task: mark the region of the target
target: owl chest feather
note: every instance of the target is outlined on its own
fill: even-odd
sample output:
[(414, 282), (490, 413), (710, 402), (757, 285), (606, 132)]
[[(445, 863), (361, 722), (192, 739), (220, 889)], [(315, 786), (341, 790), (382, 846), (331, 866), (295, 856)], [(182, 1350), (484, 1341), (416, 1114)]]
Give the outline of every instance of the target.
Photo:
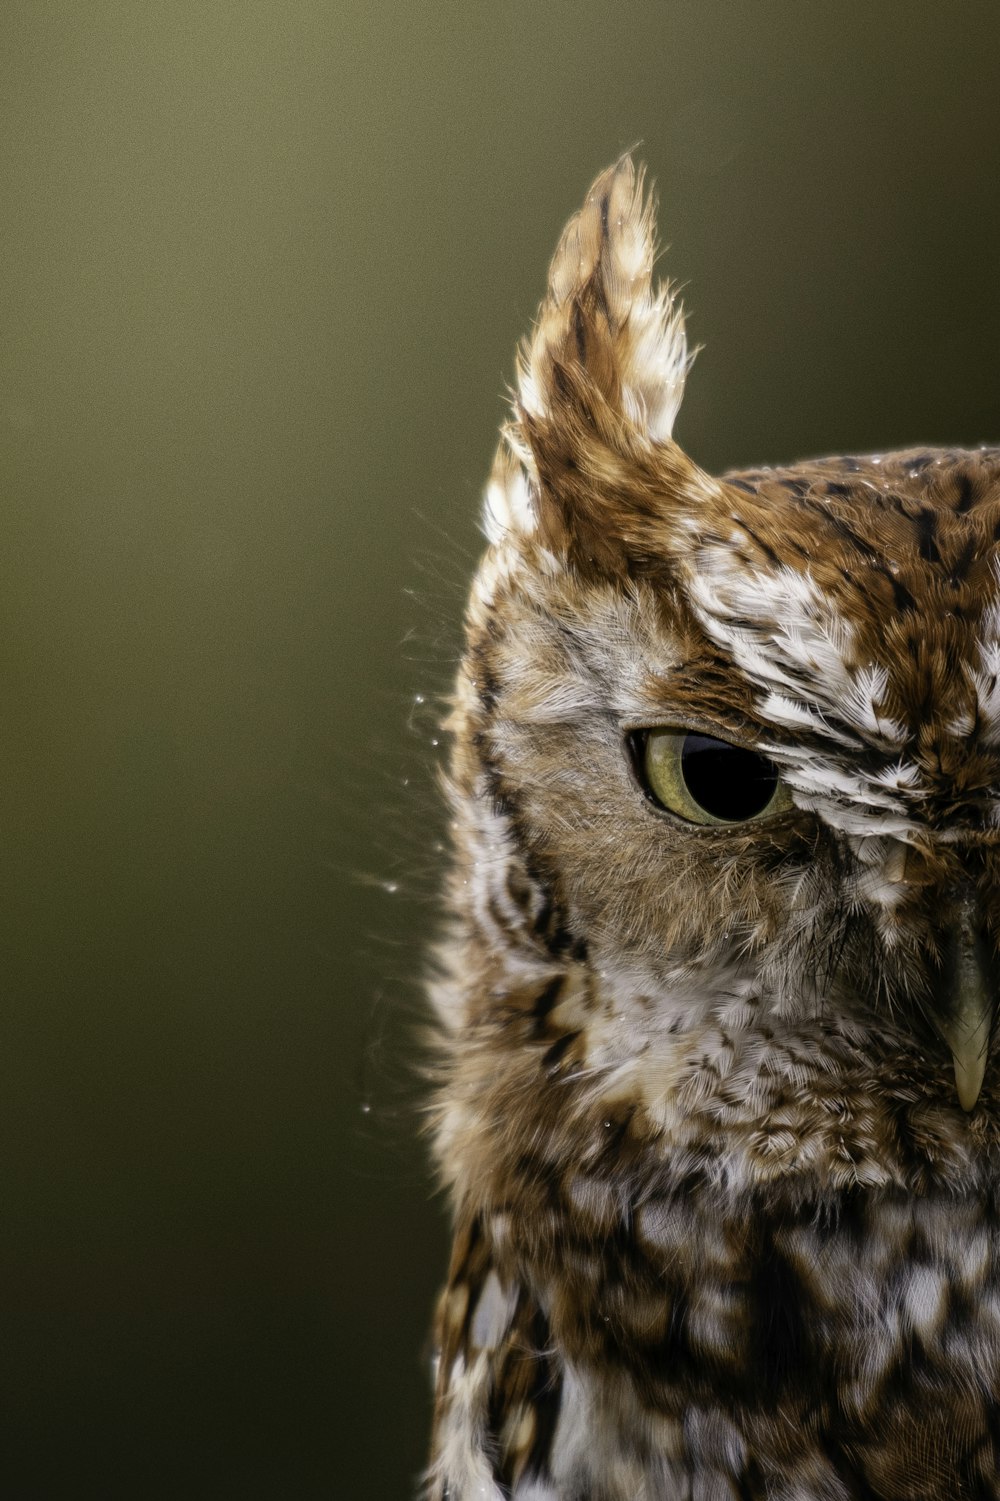
[(620, 1250), (589, 1283), (583, 1267), (554, 1277), (541, 1295), (550, 1310), (553, 1335), (574, 1374), (565, 1398), (591, 1412), (591, 1422), (577, 1426), (568, 1413), (554, 1437), (553, 1473), (590, 1473), (590, 1485), (616, 1469), (573, 1438), (589, 1428), (620, 1447), (622, 1474), (634, 1474), (636, 1455), (645, 1453), (644, 1495), (688, 1495), (688, 1486), (713, 1478), (720, 1495), (889, 1496), (955, 1497), (998, 1494), (995, 1439), (1000, 1419), (1000, 1290), (994, 1203), (939, 1193), (923, 1200), (868, 1191), (822, 1204), (722, 1211), (716, 1195), (691, 1189), (675, 1225), (663, 1204), (643, 1215), (656, 1223), (657, 1253)]
[[(779, 1496), (809, 1501), (1000, 1496), (1000, 1244), (996, 1136), (986, 1119), (972, 1132), (931, 1081), (870, 1100), (870, 1085), (843, 1038), (827, 1037), (835, 1068), (809, 1026), (767, 1030), (767, 1049), (754, 1032), (720, 1069), (718, 1036), (708, 1029), (695, 1046), (676, 1041), (674, 1062), (593, 1073), (574, 1064), (573, 1041), (556, 1048), (537, 1013), (504, 1024), (509, 1054), (493, 1039), (466, 1054), (465, 1115), (452, 1127), (471, 1148), (464, 1225), (441, 1315), (441, 1399), (446, 1406), (477, 1369), (484, 1384), (484, 1445), (500, 1495), (540, 1501)], [(919, 1054), (895, 1064), (898, 1080), (919, 1067)], [(654, 1082), (669, 1078), (672, 1100), (656, 1103)], [(548, 987), (546, 1016), (560, 1014)]]
[(532, 1180), (472, 1216), (468, 1255), (454, 1267), (451, 1298), (462, 1289), (463, 1332), (444, 1335), (444, 1360), (490, 1372), (486, 1441), (502, 1496), (614, 1501), (705, 1496), (817, 1501), (917, 1497), (927, 1500), (1000, 1496), (1000, 1248), (996, 1186), (983, 1173), (975, 1189), (936, 1185), (919, 1194), (893, 1185), (820, 1192), (812, 1175), (789, 1174), (750, 1191), (726, 1189), (712, 1165), (682, 1161), (624, 1165), (605, 1189), (594, 1170), (564, 1183), (521, 1161)]

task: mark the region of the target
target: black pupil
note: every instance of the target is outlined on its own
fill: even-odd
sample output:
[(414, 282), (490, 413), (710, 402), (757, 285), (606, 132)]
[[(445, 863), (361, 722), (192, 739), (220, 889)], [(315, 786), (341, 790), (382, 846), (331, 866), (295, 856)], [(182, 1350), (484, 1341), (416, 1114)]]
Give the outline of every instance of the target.
[(741, 821), (754, 817), (767, 807), (774, 795), (778, 779), (776, 768), (768, 759), (753, 751), (704, 735), (688, 733), (681, 748), (681, 766), (683, 778), (692, 797), (704, 810), (720, 820)]

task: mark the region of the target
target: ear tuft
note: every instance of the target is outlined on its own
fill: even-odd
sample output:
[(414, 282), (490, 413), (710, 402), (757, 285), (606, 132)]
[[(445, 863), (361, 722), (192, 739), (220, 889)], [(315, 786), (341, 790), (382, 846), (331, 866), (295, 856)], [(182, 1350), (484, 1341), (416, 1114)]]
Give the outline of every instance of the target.
[(580, 212), (569, 222), (556, 251), (534, 333), (521, 350), (512, 421), (507, 425), (487, 491), (484, 526), (491, 543), (534, 538), (552, 557), (568, 557), (580, 570), (626, 572), (645, 561), (661, 559), (669, 541), (667, 521), (680, 509), (689, 509), (718, 487), (684, 455), (671, 436), (690, 361), (681, 310), (669, 286), (653, 287), (654, 215), (652, 200), (644, 194), (642, 174), (627, 155), (596, 180)]
[(668, 284), (653, 289), (652, 272), (655, 255), (654, 199), (644, 194), (643, 174), (627, 155), (597, 178), (584, 204), (565, 229), (550, 268), (547, 291), (532, 338), (522, 350), (518, 373), (518, 399), (527, 417), (544, 421), (567, 400), (567, 390), (578, 389), (578, 381), (565, 378), (582, 373), (608, 404), (640, 437), (660, 443), (670, 439), (692, 356), (688, 354), (682, 310)]

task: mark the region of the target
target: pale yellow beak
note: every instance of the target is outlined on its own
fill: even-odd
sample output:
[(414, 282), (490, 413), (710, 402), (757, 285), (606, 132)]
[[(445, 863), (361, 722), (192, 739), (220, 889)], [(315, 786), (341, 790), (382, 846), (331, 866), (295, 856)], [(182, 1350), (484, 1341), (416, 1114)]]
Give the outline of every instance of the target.
[(974, 1108), (981, 1090), (986, 1066), (993, 1020), (995, 1000), (992, 987), (989, 948), (977, 921), (974, 900), (969, 895), (959, 904), (955, 929), (950, 939), (944, 963), (944, 983), (936, 1025), (952, 1053), (958, 1098), (962, 1109), (968, 1112)]

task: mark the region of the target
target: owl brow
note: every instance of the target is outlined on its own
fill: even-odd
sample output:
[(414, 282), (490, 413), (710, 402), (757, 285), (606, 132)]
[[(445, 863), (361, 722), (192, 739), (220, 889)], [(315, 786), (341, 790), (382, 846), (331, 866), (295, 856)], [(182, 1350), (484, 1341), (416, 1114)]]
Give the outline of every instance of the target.
[[(780, 747), (798, 752), (821, 754), (849, 749), (854, 757), (864, 748), (862, 740), (846, 733), (815, 710), (790, 699), (783, 700), (787, 710), (782, 714), (766, 712), (776, 707), (778, 694), (762, 694), (743, 678), (735, 664), (720, 653), (689, 659), (656, 676), (655, 698), (663, 700), (665, 687), (670, 696), (663, 706), (667, 711), (682, 713), (694, 728), (695, 719), (724, 730), (735, 738), (767, 749)], [(797, 716), (787, 712), (799, 707)]]
[(724, 727), (741, 738), (752, 739), (762, 733), (770, 733), (770, 726), (753, 712), (751, 693), (745, 684), (733, 678), (733, 668), (720, 653), (711, 656), (689, 659), (653, 676), (651, 680), (652, 696), (666, 712), (679, 713)]

